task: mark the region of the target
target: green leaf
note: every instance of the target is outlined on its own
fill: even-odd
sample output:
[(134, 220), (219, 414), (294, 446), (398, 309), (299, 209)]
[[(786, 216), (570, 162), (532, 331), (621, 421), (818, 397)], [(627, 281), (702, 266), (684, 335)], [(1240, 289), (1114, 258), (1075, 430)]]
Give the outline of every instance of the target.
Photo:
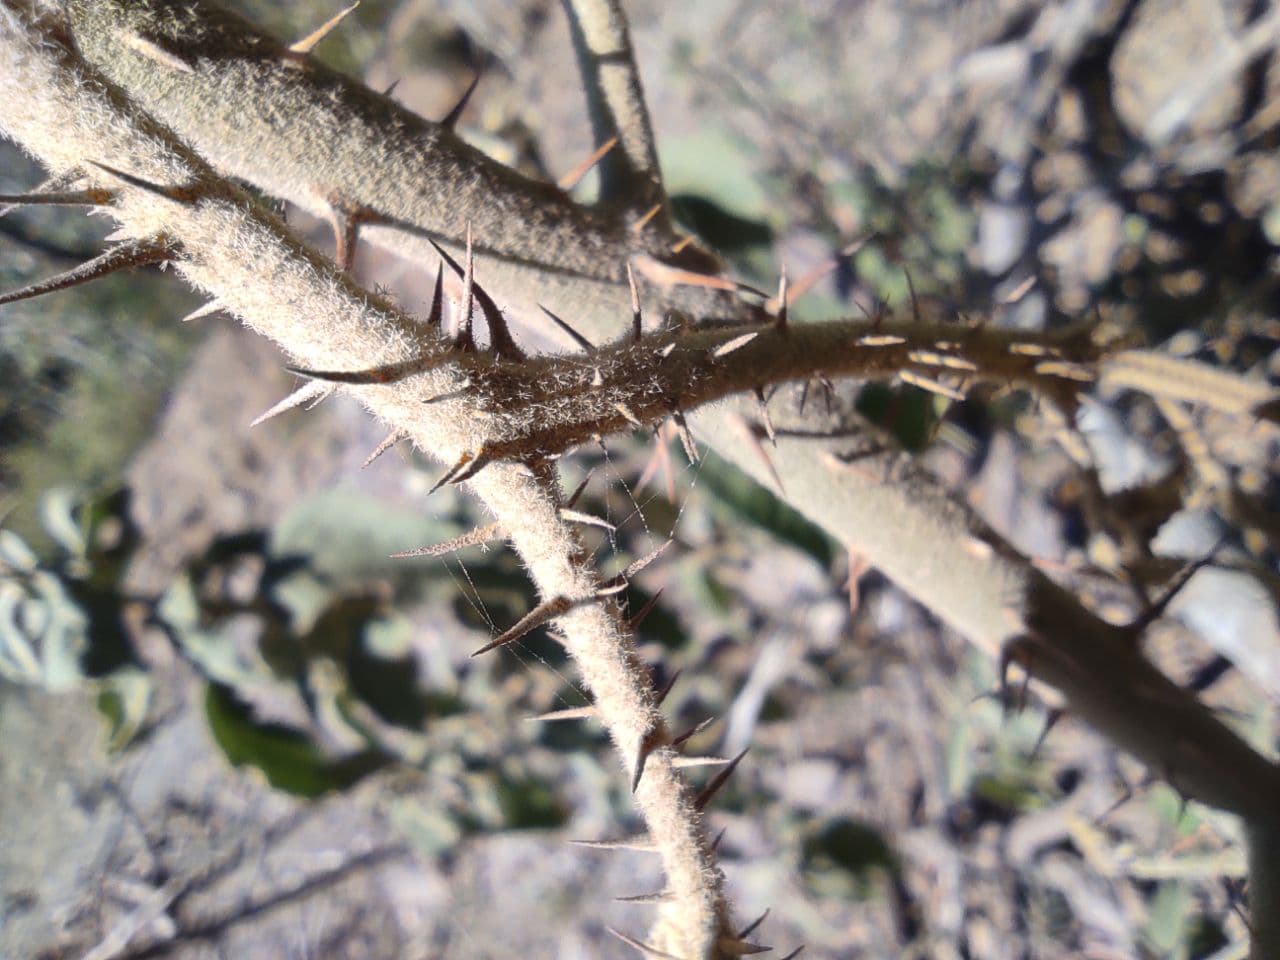
[(822, 530), (746, 475), (713, 455), (709, 455), (703, 463), (698, 474), (698, 484), (739, 517), (767, 531), (777, 539), (809, 555), (825, 569), (829, 569), (836, 554), (836, 545)]
[(228, 687), (211, 682), (206, 691), (206, 714), (213, 737), (233, 766), (252, 766), (259, 770), (275, 789), (306, 797), (316, 797), (331, 791), (344, 789), (385, 764), (388, 759), (372, 751), (363, 751), (346, 758), (332, 760), (325, 757), (308, 737), (298, 731), (278, 724), (257, 722), (246, 704), (240, 701)]

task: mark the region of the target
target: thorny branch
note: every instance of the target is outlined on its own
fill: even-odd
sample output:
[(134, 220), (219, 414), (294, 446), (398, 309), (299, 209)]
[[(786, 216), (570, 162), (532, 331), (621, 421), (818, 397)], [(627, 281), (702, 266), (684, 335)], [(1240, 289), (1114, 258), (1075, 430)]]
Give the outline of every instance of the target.
[[(561, 513), (552, 477), (540, 461), (516, 462), (743, 390), (822, 372), (821, 352), (834, 374), (992, 375), (1032, 384), (1068, 401), (1077, 383), (1107, 372), (1108, 359), (1086, 341), (1055, 342), (888, 315), (809, 329), (781, 328), (717, 276), (714, 262), (694, 249), (673, 256), (669, 226), (655, 216), (637, 231), (613, 213), (576, 206), (555, 189), (525, 180), (477, 154), (447, 132), (301, 57), (206, 3), (66, 3), (73, 41), (101, 71), (225, 170), (318, 213), (340, 211), (373, 239), (422, 258), (434, 239), (461, 250), (461, 223), (475, 225), (480, 270), (510, 300), (547, 302), (591, 339), (604, 340), (628, 311), (624, 265), (634, 262), (647, 279), (641, 298), (650, 317), (678, 310), (700, 323), (620, 340), (584, 357), (527, 359), (463, 350), (335, 271), (78, 61), (59, 21), (36, 19), (27, 4), (4, 0), (0, 125), (58, 175), (78, 167), (89, 190), (115, 190), (111, 211), (135, 243), (163, 237), (179, 245), (175, 262), (184, 274), (318, 375), (365, 375), (344, 386), (393, 427), (453, 467), (446, 479), (468, 480), (521, 554), (581, 669), (624, 760), (671, 885), (651, 945), (681, 955), (730, 955), (739, 950), (696, 800), (675, 769), (673, 744), (620, 616)], [(1280, 773), (1142, 657), (1138, 633), (1103, 623), (983, 526), (912, 463), (891, 455), (850, 458), (845, 411), (801, 414), (784, 394), (771, 411), (779, 426), (805, 427), (780, 436), (770, 472), (740, 447), (726, 447), (727, 455), (768, 484), (775, 474), (787, 495), (970, 638), (1061, 690), (1069, 707), (1193, 796), (1243, 815), (1251, 825), (1251, 856), (1257, 869), (1275, 861), (1272, 823)], [(754, 406), (714, 408), (691, 419), (719, 437), (728, 416), (758, 417)], [(1116, 370), (1146, 369), (1133, 353), (1118, 355)], [(1276, 932), (1258, 922), (1259, 943), (1274, 945)], [(502, 320), (486, 310), (495, 347)], [(271, 116), (302, 118), (282, 129)]]

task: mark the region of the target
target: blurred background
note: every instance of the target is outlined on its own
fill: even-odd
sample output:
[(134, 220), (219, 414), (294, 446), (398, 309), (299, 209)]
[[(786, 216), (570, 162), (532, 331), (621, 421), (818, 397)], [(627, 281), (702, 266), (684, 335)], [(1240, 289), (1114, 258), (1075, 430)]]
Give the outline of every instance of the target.
[[(572, 666), (543, 635), (472, 662), (467, 655), (530, 608), (532, 592), (513, 553), (497, 545), (439, 559), (389, 560), (391, 553), (445, 540), (486, 521), (450, 487), (426, 497), (439, 468), (397, 451), (360, 470), (383, 431), (345, 399), (247, 426), (294, 386), (275, 350), (223, 317), (178, 324), (199, 302), (172, 277), (149, 271), (0, 309), (0, 957), (608, 958), (632, 955), (604, 929), (645, 930), (648, 910), (612, 900), (661, 887), (651, 857), (569, 846), (567, 840), (625, 839), (640, 829), (606, 738), (592, 722), (528, 723), (528, 716), (584, 704)], [(813, 320), (917, 294), (1030, 329), (1088, 315), (1170, 352), (1277, 383), (1277, 251), (1280, 240), (1280, 15), (1268, 3), (1192, 0), (747, 2), (627, 2), (666, 179), (681, 221), (748, 281), (770, 289), (780, 268), (817, 281), (795, 312)], [(616, 527), (586, 532), (610, 572), (673, 534), (679, 546), (641, 576), (627, 597), (634, 610), (662, 593), (641, 629), (642, 653), (662, 681), (683, 670), (665, 704), (677, 730), (716, 716), (694, 746), (726, 756), (753, 747), (710, 817), (741, 918), (772, 910), (757, 939), (831, 958), (1243, 957), (1242, 859), (1235, 822), (1178, 796), (1067, 716), (1044, 738), (1044, 710), (1002, 711), (995, 666), (814, 526), (711, 455), (694, 466), (668, 436), (615, 438), (563, 462), (567, 490), (589, 476), (581, 506)], [(956, 403), (902, 384), (859, 390), (858, 407), (915, 452), (997, 529), (1112, 620), (1132, 619), (1180, 564), (1217, 550), (1150, 636), (1151, 655), (1268, 755), (1274, 751), (1279, 674), (1276, 425), (1098, 391), (1070, 427), (1024, 395), (984, 393)], [(505, 162), (553, 180), (593, 149), (561, 5), (550, 0), (366, 0), (316, 55), (431, 118), (445, 115), (479, 69), (484, 74), (459, 132)], [(11, 289), (92, 256), (110, 229), (105, 219), (46, 209), (0, 219), (0, 289)], [(403, 263), (365, 245), (355, 272), (423, 313), (435, 264)], [(278, 37), (299, 38), (337, 12), (334, 3), (231, 3)], [(0, 192), (34, 188), (41, 172), (2, 143)], [(327, 228), (291, 210), (289, 222), (327, 251)], [(551, 345), (532, 324), (516, 330), (525, 343)]]

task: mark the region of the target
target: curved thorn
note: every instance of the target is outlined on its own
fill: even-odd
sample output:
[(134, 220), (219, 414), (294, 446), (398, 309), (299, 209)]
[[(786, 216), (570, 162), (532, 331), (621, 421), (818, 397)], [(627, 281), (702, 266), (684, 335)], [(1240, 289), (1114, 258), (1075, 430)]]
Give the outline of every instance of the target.
[(478, 86), (483, 74), (482, 69), (476, 69), (473, 78), (453, 108), (440, 120), (440, 125), (449, 130), (454, 130), (471, 97)]
[(580, 347), (586, 352), (591, 353), (597, 348), (591, 342), (565, 321), (547, 308), (539, 304), (539, 308), (564, 332)]
[(756, 930), (770, 914), (770, 909), (766, 909), (760, 916), (738, 932), (738, 938), (744, 940)]
[(165, 199), (184, 205), (191, 203), (196, 197), (196, 190), (192, 187), (171, 187), (157, 184), (134, 175), (99, 162), (88, 160), (89, 164), (103, 171), (127, 184), (138, 188)]
[(289, 46), (288, 51), (293, 55), (304, 56), (308, 54), (331, 32), (349, 15), (359, 6), (360, 0), (354, 2), (307, 35)]
[(215, 299), (197, 308), (183, 317), (180, 322), (185, 323), (196, 321), (223, 311), (225, 307), (220, 300)]
[(394, 559), (418, 557), (440, 557), (467, 547), (486, 544), (503, 536), (501, 523), (492, 523), (485, 526), (477, 528), (438, 544), (395, 553), (389, 556)]
[(109, 249), (103, 253), (65, 272), (35, 283), (23, 288), (0, 295), (0, 305), (21, 301), (95, 280), (123, 269), (166, 262), (173, 258), (176, 246), (163, 237), (127, 241)]
[(682, 960), (674, 955), (659, 950), (632, 937), (610, 926), (605, 929), (614, 936), (640, 952), (647, 957), (658, 958), (658, 960)]
[(577, 165), (560, 178), (557, 182), (557, 186), (562, 190), (567, 192), (573, 190), (593, 167), (618, 144), (619, 140), (617, 136), (613, 136)]
[(361, 469), (367, 468), (384, 453), (402, 441), (409, 438), (409, 433), (398, 429), (393, 429), (368, 456), (361, 465)]
[(473, 652), (470, 656), (474, 658), (505, 645), (521, 639), (528, 634), (571, 609), (572, 603), (567, 597), (557, 596), (540, 604), (492, 641)]
[[(660, 588), (654, 594), (628, 621), (628, 629), (634, 633), (657, 605), (662, 594), (664, 588)], [(667, 685), (658, 695), (657, 702), (661, 703), (681, 671), (677, 670)]]
[(749, 748), (746, 748), (730, 761), (703, 789), (696, 797), (694, 805), (697, 810), (702, 811), (719, 790), (723, 787), (747, 753)]
[(335, 387), (320, 380), (312, 380), (294, 391), (253, 420), (250, 424), (251, 428), (256, 427), (278, 415), (296, 407), (314, 401), (318, 403), (334, 392)]

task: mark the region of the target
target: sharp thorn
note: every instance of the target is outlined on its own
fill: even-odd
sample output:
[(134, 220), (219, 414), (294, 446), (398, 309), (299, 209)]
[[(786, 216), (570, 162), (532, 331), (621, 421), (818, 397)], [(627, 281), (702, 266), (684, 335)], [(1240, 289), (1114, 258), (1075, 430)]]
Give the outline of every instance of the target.
[(758, 918), (739, 931), (738, 938), (744, 940), (756, 930), (770, 914), (770, 910), (766, 909)]
[(474, 262), (473, 241), (470, 224), (467, 226), (467, 251), (465, 269), (434, 240), (430, 241), (442, 259), (458, 276), (462, 277), (464, 285), (464, 295), (463, 320), (468, 341), (474, 343), (471, 332), (471, 310), (472, 298), (478, 303), (488, 325), (492, 347), (499, 356), (516, 361), (524, 359), (525, 355), (517, 346), (501, 311), (489, 295), (474, 279)]
[(1056, 707), (1049, 709), (1046, 715), (1044, 725), (1029, 755), (1029, 759), (1033, 761), (1037, 759), (1050, 733), (1065, 715), (1065, 709)]
[(676, 425), (683, 449), (691, 464), (697, 464), (700, 459), (695, 441), (689, 428), (686, 419), (681, 411), (677, 411), (671, 416)]
[(588, 471), (566, 502), (566, 507), (570, 509), (574, 508), (585, 490), (592, 476), (592, 471)]
[(478, 68), (468, 86), (454, 106), (440, 121), (440, 125), (449, 130), (454, 130), (462, 114), (465, 110), (482, 77), (482, 71)]
[(592, 705), (563, 709), (544, 713), (526, 718), (530, 721), (547, 722), (597, 718), (599, 714), (597, 708)]
[(292, 44), (288, 49), (290, 53), (300, 56), (304, 56), (308, 54), (331, 32), (349, 15), (359, 6), (359, 0), (355, 1), (306, 36)]
[(626, 420), (635, 427), (643, 427), (643, 423), (625, 403), (619, 402), (614, 404), (614, 408)]
[(712, 358), (719, 359), (745, 346), (755, 339), (759, 336), (759, 331), (755, 331), (735, 337), (721, 344), (712, 351)]
[(548, 317), (580, 347), (587, 353), (595, 352), (595, 346), (586, 338), (565, 321), (543, 305), (538, 306)]
[(1225, 536), (1213, 547), (1207, 555), (1183, 566), (1159, 597), (1131, 623), (1127, 627), (1128, 631), (1138, 636), (1163, 615), (1171, 603), (1199, 571), (1213, 562), (1225, 541)]
[(367, 468), (388, 450), (402, 441), (409, 438), (409, 433), (395, 428), (384, 438), (362, 463), (361, 469)]
[(313, 379), (294, 391), (253, 420), (250, 424), (251, 428), (256, 427), (280, 414), (299, 406), (314, 401), (318, 403), (334, 392), (335, 387), (322, 381)]
[(777, 443), (776, 433), (768, 408), (768, 403), (763, 387), (756, 387), (754, 391), (757, 401), (766, 435), (776, 449)]
[(671, 743), (672, 748), (677, 748), (681, 746), (690, 739), (704, 731), (716, 721), (716, 717), (708, 717), (674, 738)]
[(715, 853), (717, 852), (727, 832), (727, 827), (722, 827), (710, 845), (710, 852)]
[(425, 322), (426, 326), (434, 328), (440, 328), (443, 317), (443, 301), (444, 297), (443, 290), (444, 265), (443, 260), (438, 266), (429, 314)]
[(695, 237), (691, 234), (683, 237), (673, 244), (670, 249), (673, 255), (678, 255), (695, 242)]
[(661, 727), (648, 730), (640, 744), (631, 782), (631, 791), (634, 796), (642, 779), (648, 758), (657, 747), (661, 744), (664, 733), (663, 729)]
[(156, 63), (182, 73), (194, 74), (194, 67), (191, 63), (149, 38), (118, 27), (114, 32), (116, 37), (126, 46)]
[(13, 206), (44, 205), (77, 206), (99, 206), (108, 204), (116, 197), (116, 192), (99, 188), (89, 188), (83, 190), (38, 192), (23, 194), (0, 194), (0, 204)]
[(783, 957), (779, 960), (794, 960), (805, 950), (805, 946), (801, 945)]
[(626, 272), (631, 302), (633, 339), (637, 342), (641, 341), (643, 329), (643, 319), (635, 276), (630, 261), (626, 265)]
[(369, 369), (349, 371), (319, 370), (287, 365), (285, 368), (288, 372), (314, 380), (359, 385), (385, 384), (395, 382), (424, 371), (432, 365), (426, 357), (417, 357)]
[(673, 955), (657, 949), (611, 927), (606, 927), (609, 933), (635, 949), (647, 957), (656, 958), (660, 960), (682, 960)]
[(641, 233), (644, 229), (662, 210), (663, 204), (660, 202), (655, 204), (642, 216), (634, 223), (631, 226), (632, 231), (636, 233)]
[(454, 478), (470, 465), (475, 458), (470, 454), (463, 454), (455, 464), (443, 475), (438, 479), (428, 492), (429, 495), (448, 483), (453, 482)]
[(704, 810), (707, 805), (728, 780), (747, 753), (746, 748), (735, 757), (718, 773), (697, 796), (694, 802), (695, 808), (700, 811)]
[(0, 296), (0, 305), (21, 301), (95, 280), (123, 269), (166, 262), (172, 259), (176, 249), (175, 245), (165, 239), (148, 238), (143, 240), (133, 240), (120, 243), (101, 254), (65, 272)]
[(642, 904), (652, 904), (670, 902), (674, 895), (669, 891), (659, 891), (650, 893), (612, 898), (616, 902)]
[(773, 952), (771, 947), (746, 942), (740, 939), (734, 940), (721, 940), (717, 945), (720, 952), (732, 956), (745, 956)]
[(495, 522), (434, 545), (394, 553), (389, 556), (394, 559), (417, 557), (437, 557), (446, 555), (471, 546), (486, 544), (503, 536), (501, 524)]
[(913, 314), (913, 319), (917, 322), (921, 322), (921, 315), (917, 296), (910, 272), (904, 268), (904, 274), (908, 288)]
[(722, 766), (726, 765), (731, 761), (727, 758), (716, 756), (701, 756), (697, 757), (676, 757), (672, 759), (672, 766), (679, 769), (710, 766)]
[(610, 532), (616, 532), (617, 527), (603, 519), (590, 514), (582, 513), (565, 507), (560, 509), (559, 513), (562, 518), (578, 524), (597, 527)]
[(694, 286), (733, 292), (738, 291), (738, 285), (728, 278), (698, 273), (665, 264), (647, 255), (640, 255), (633, 258), (632, 262), (639, 273), (652, 282), (664, 287), (681, 286)]
[(223, 311), (224, 307), (220, 300), (215, 299), (197, 308), (183, 317), (180, 322), (187, 323), (194, 321), (199, 320)]
[[(629, 630), (634, 633), (655, 608), (662, 594), (663, 588), (660, 588), (628, 621)], [(659, 704), (666, 694), (667, 689), (663, 690), (658, 699)], [(674, 682), (675, 676), (679, 676), (678, 670), (670, 682)]]
[(473, 658), (518, 640), (571, 609), (572, 603), (567, 597), (557, 596), (540, 604), (492, 641), (469, 655)]
[(391, 97), (401, 81), (402, 78), (397, 77), (382, 91), (382, 95), (389, 98)]
[(354, 265), (360, 222), (360, 217), (357, 211), (346, 210), (332, 204), (328, 207), (327, 218), (334, 236), (334, 262), (341, 271), (350, 273)]
[[(665, 700), (682, 674), (682, 668), (674, 671), (664, 686), (655, 692), (655, 705), (660, 706)], [(656, 601), (661, 594), (661, 589), (654, 596), (645, 606), (648, 608)], [(635, 616), (639, 617), (640, 613)], [(632, 618), (633, 622), (636, 618)]]
[(658, 852), (657, 846), (650, 841), (597, 841), (569, 840), (570, 844), (590, 849), (605, 850), (623, 850), (650, 853)]
[(90, 160), (88, 163), (129, 185), (133, 186), (168, 200), (185, 205), (190, 203), (196, 198), (196, 191), (190, 187), (170, 187), (154, 183), (102, 163)]
[(606, 593), (600, 595), (605, 595), (618, 592), (626, 587), (632, 578), (659, 558), (675, 540), (669, 539), (650, 553), (634, 561), (623, 571), (606, 582), (603, 589)]
[(596, 164), (617, 145), (619, 141), (617, 136), (613, 136), (575, 167), (562, 176), (557, 183), (558, 188), (566, 192), (573, 190)]

